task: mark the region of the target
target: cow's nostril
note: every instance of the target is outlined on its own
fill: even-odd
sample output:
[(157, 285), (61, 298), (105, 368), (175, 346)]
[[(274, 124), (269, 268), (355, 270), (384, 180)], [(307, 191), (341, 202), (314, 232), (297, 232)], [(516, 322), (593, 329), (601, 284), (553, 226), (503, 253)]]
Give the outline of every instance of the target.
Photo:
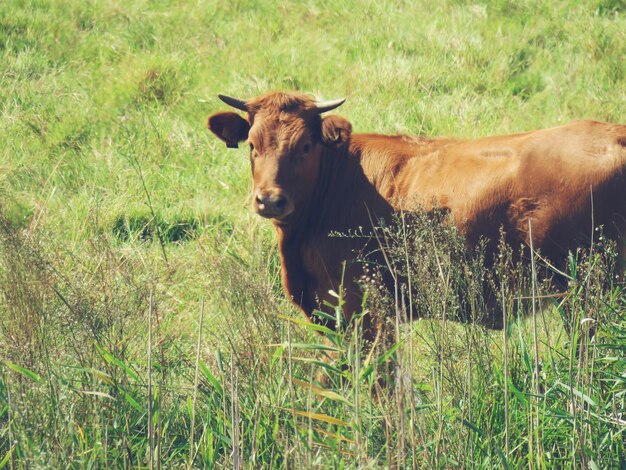
[(264, 200), (261, 195), (257, 194), (256, 197), (256, 202), (259, 204), (263, 204), (264, 202)]
[(279, 196), (275, 202), (275, 205), (277, 209), (282, 211), (285, 207), (287, 202), (287, 200), (285, 197), (281, 196)]

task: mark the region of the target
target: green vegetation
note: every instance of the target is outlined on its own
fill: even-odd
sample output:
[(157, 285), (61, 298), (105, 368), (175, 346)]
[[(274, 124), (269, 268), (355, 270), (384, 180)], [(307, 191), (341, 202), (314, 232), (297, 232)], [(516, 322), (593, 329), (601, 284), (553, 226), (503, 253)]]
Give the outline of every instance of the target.
[[(410, 268), (399, 251), (397, 269), (413, 272), (421, 308), (438, 319), (388, 327), (393, 340), (370, 356), (357, 334), (338, 332), (325, 344), (282, 295), (273, 230), (248, 208), (250, 181), (246, 151), (229, 151), (205, 129), (206, 115), (226, 107), (215, 98), (218, 92), (246, 98), (274, 89), (303, 90), (323, 99), (348, 97), (340, 110), (357, 131), (474, 137), (546, 127), (581, 118), (626, 122), (626, 5), (622, 0), (442, 2), (377, 1), (145, 1), (9, 0), (0, 3), (0, 293), (0, 468), (65, 468), (195, 467), (276, 468), (495, 468), (625, 468), (626, 462), (626, 295), (613, 276), (612, 246), (573, 255), (567, 267), (567, 295), (536, 306), (537, 317), (522, 315), (533, 308), (519, 296), (552, 294), (547, 285), (532, 286), (533, 275), (505, 263), (492, 273), (484, 273), (474, 257), (459, 256), (459, 237), (443, 228), (423, 224), (391, 235), (410, 242), (411, 253), (429, 261)], [(510, 322), (505, 334), (449, 322), (462, 303), (481, 314), (475, 279), (515, 279), (503, 293)], [(396, 313), (396, 304), (372, 289), (367, 311)], [(436, 230), (444, 248), (434, 251), (419, 230)], [(328, 348), (337, 350), (332, 364), (321, 362)], [(381, 376), (397, 386), (380, 390)], [(316, 379), (325, 370), (324, 385)]]

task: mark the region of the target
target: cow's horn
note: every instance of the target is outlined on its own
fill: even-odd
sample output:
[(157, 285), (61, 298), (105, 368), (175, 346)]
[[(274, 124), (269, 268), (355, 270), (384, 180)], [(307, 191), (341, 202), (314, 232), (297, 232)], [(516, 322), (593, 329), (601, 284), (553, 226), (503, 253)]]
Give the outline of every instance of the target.
[(247, 106), (247, 101), (245, 101), (235, 98), (226, 95), (218, 94), (218, 97), (225, 103), (235, 108), (246, 112), (248, 111)]
[(345, 98), (342, 98), (334, 100), (320, 102), (316, 102), (316, 107), (319, 114), (335, 109), (344, 103), (346, 99)]

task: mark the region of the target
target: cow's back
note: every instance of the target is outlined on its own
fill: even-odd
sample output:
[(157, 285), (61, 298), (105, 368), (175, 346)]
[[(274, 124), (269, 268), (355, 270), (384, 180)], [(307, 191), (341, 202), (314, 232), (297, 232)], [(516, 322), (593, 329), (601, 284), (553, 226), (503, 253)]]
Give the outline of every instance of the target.
[(593, 226), (603, 225), (606, 232), (615, 238), (623, 234), (626, 217), (626, 126), (589, 121), (576, 121), (563, 126), (519, 134), (488, 137), (474, 140), (422, 139), (368, 135), (357, 135), (353, 146), (359, 153), (368, 178), (384, 198), (391, 202), (396, 209), (404, 209), (441, 207), (448, 210), (470, 243), (476, 243), (482, 237), (497, 239), (501, 226), (506, 230), (509, 243), (530, 242), (529, 227), (532, 223), (533, 241), (548, 256), (557, 258), (581, 243), (581, 239), (591, 235)]

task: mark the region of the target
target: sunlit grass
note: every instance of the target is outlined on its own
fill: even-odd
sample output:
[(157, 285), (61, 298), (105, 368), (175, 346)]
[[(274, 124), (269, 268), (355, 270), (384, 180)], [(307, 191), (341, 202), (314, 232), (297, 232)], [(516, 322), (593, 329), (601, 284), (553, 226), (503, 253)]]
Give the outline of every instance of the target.
[[(272, 228), (249, 211), (249, 170), (246, 152), (228, 150), (206, 130), (206, 116), (223, 107), (217, 92), (248, 98), (273, 89), (302, 90), (323, 99), (348, 97), (339, 112), (351, 121), (355, 131), (472, 137), (530, 130), (582, 118), (626, 122), (626, 14), (623, 2), (612, 0), (578, 2), (500, 1), (487, 2), (293, 1), (177, 2), (7, 1), (0, 7), (0, 468), (106, 468), (148, 466), (150, 447), (156, 467), (185, 466), (191, 456), (196, 467), (292, 468), (391, 467), (433, 468), (510, 466), (615, 468), (624, 465), (624, 296), (618, 289), (608, 292), (592, 281), (605, 276), (593, 257), (581, 262), (582, 281), (572, 285), (560, 311), (550, 305), (539, 322), (540, 383), (536, 384), (532, 321), (517, 317), (514, 298), (524, 293), (507, 292), (512, 324), (508, 332), (508, 382), (505, 375), (502, 333), (440, 320), (425, 320), (391, 329), (393, 341), (373, 353), (349, 332), (331, 337), (337, 357), (333, 366), (321, 365), (323, 342), (283, 296)], [(196, 405), (192, 413), (200, 305), (206, 301)], [(579, 326), (581, 318), (597, 318), (597, 335), (591, 343), (584, 329), (565, 332), (561, 315)], [(147, 368), (149, 295), (154, 295), (152, 314), (152, 369)], [(402, 386), (377, 391), (383, 377)], [(508, 409), (504, 399), (504, 383), (509, 384)], [(321, 370), (328, 371), (324, 384), (317, 381)], [(430, 296), (431, 315), (439, 301)], [(190, 444), (192, 414), (196, 428)], [(149, 422), (155, 430), (150, 444)]]

